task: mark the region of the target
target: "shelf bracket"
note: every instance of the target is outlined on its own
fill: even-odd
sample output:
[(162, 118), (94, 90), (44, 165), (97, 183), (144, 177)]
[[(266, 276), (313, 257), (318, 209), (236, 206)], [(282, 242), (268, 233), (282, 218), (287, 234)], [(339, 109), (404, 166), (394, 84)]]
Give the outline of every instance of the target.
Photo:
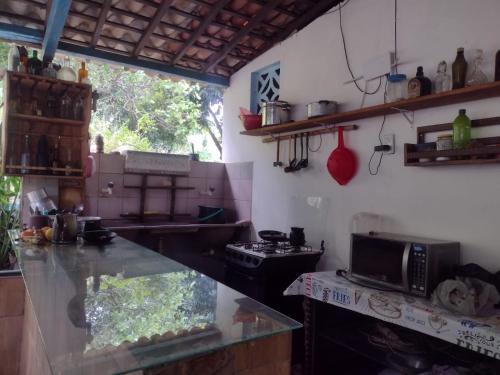
[(413, 128), (414, 124), (414, 111), (406, 110), (407, 109), (402, 109), (395, 107), (391, 107), (391, 109), (398, 111), (408, 122), (409, 123), (411, 128)]

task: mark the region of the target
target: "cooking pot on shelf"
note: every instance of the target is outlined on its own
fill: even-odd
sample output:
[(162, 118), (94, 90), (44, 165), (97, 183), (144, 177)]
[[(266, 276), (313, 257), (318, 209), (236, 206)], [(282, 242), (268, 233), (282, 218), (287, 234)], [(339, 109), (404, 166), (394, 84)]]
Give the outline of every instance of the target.
[(319, 100), (321, 101), (314, 102), (307, 104), (307, 112), (308, 118), (312, 118), (316, 117), (323, 116), (335, 113), (337, 110), (337, 102), (333, 101), (325, 100)]
[(285, 101), (270, 101), (266, 102), (264, 101), (261, 105), (262, 122), (262, 126), (274, 125), (284, 123), (290, 121), (290, 115), (291, 107), (289, 103)]

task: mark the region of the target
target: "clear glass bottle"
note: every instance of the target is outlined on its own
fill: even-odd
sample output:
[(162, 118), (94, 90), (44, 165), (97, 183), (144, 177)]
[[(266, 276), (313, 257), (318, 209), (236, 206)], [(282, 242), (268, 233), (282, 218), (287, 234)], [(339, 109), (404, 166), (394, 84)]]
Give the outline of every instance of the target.
[(73, 110), (73, 106), (71, 98), (66, 91), (65, 94), (61, 97), (60, 104), (60, 117), (62, 118), (69, 119), (73, 119), (74, 112)]
[(75, 99), (73, 107), (74, 111), (74, 116), (72, 117), (76, 120), (83, 120), (84, 104), (83, 97), (80, 95)]
[(437, 74), (434, 80), (434, 92), (437, 93), (448, 91), (451, 89), (451, 77), (447, 72), (447, 64), (445, 61), (441, 61), (438, 65)]
[(59, 71), (57, 73), (57, 78), (63, 80), (75, 82), (77, 80), (77, 76), (75, 72), (71, 67), (71, 65), (70, 58), (66, 56), (64, 60), (63, 65)]
[(487, 83), (488, 80), (481, 67), (483, 60), (483, 52), (480, 48), (475, 51), (475, 54), (473, 62), (473, 66), (472, 70), (469, 75), (466, 82), (466, 86), (472, 86)]
[(9, 50), (8, 57), (8, 70), (11, 71), (17, 72), (20, 64), (20, 58), (19, 51), (16, 45), (11, 45)]
[[(56, 141), (53, 148), (52, 152), (52, 156), (51, 167), (54, 168), (59, 168), (61, 167), (60, 158), (60, 149), (61, 137), (59, 136)], [(53, 169), (51, 173), (55, 175), (59, 174), (58, 171), (57, 171)]]
[(52, 63), (48, 63), (48, 64), (43, 70), (43, 76), (51, 78), (57, 78), (57, 72), (54, 67)]
[[(25, 167), (30, 166), (31, 159), (30, 154), (30, 146), (29, 135), (25, 135), (23, 147), (21, 154), (21, 166)], [(29, 169), (24, 169), (25, 168), (21, 169), (21, 174), (27, 174), (29, 173)]]
[(465, 148), (469, 145), (471, 138), (471, 121), (467, 115), (465, 109), (460, 109), (459, 114), (455, 119), (453, 123), (453, 147), (456, 149), (461, 149)]
[(464, 49), (465, 48), (461, 47), (457, 49), (457, 53), (456, 58), (452, 65), (452, 88), (455, 89), (463, 88), (465, 85), (468, 64), (464, 56)]

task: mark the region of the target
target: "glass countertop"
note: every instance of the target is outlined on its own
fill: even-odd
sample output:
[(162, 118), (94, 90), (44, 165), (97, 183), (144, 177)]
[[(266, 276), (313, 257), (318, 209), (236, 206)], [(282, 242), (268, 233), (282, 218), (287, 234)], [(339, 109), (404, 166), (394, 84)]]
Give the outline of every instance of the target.
[(176, 361), (236, 344), (300, 328), (299, 323), (206, 276), (170, 259), (122, 238), (118, 237), (110, 244), (98, 247), (77, 243), (70, 245), (31, 245), (17, 240), (17, 231), (10, 231), (10, 235), (19, 259), (20, 266), (39, 327), (49, 363), (54, 374), (111, 374), (126, 373)]

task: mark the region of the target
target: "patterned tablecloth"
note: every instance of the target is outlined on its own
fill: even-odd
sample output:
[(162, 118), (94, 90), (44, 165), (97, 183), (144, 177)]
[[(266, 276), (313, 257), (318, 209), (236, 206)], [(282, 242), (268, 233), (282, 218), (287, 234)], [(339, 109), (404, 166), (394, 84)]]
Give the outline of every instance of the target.
[(384, 292), (357, 285), (336, 274), (335, 271), (304, 273), (285, 290), (284, 295), (301, 295), (392, 323), (450, 342), (493, 358), (500, 359), (500, 310), (489, 310), (481, 317), (473, 317), (458, 315), (433, 305), (429, 300), (410, 296), (394, 292)]

